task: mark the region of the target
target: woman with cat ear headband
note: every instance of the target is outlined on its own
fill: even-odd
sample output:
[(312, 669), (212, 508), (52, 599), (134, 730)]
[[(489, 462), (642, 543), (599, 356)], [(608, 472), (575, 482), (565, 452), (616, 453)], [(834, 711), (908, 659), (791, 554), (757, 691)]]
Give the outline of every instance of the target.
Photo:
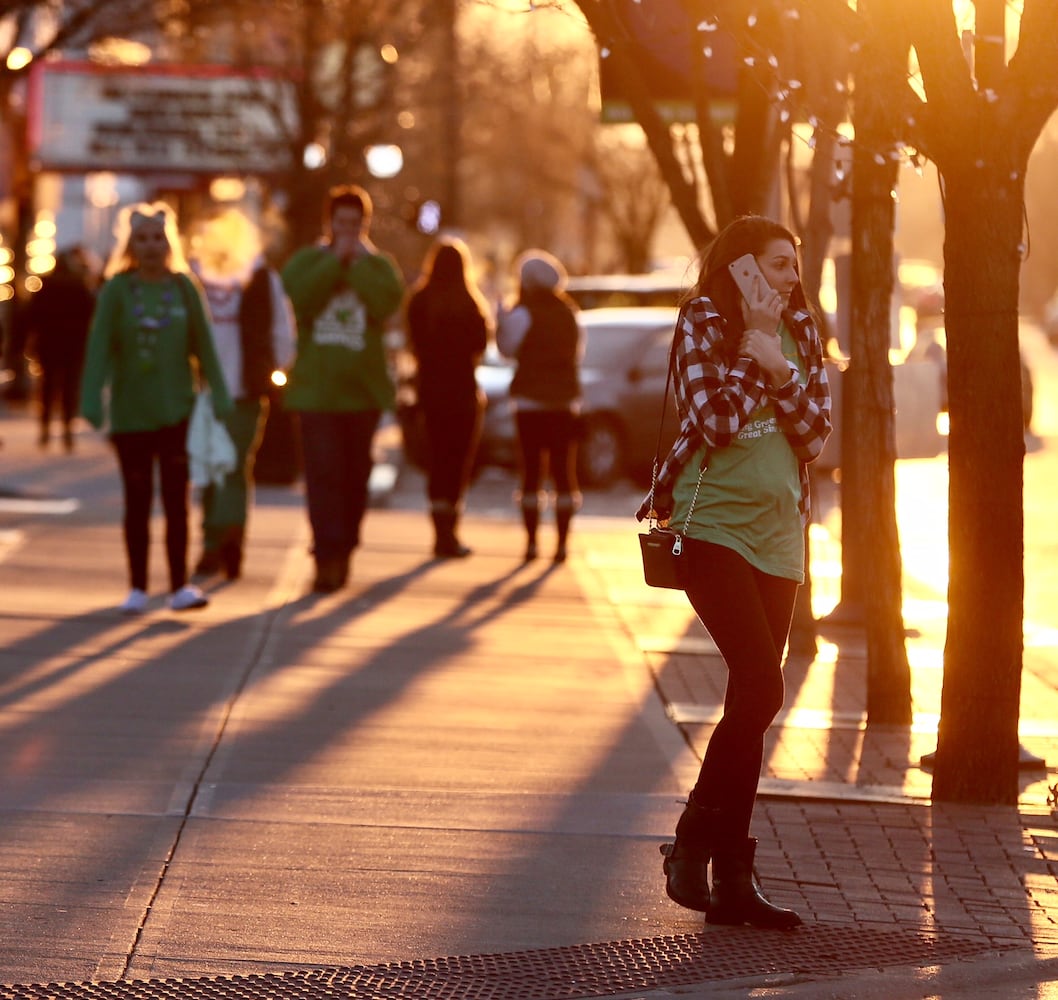
[(82, 387), (82, 414), (96, 429), (107, 426), (119, 463), (125, 500), (123, 526), (130, 590), (119, 611), (137, 615), (148, 609), (149, 522), (153, 500), (154, 467), (159, 469), (169, 580), (169, 608), (178, 611), (200, 608), (209, 602), (201, 590), (187, 581), (189, 469), (186, 434), (199, 378), (209, 386), (215, 414), (221, 418), (233, 407), (215, 351), (209, 317), (198, 286), (188, 270), (177, 233), (175, 212), (164, 202), (126, 206), (118, 216), (115, 248), (109, 260), (90, 331)]

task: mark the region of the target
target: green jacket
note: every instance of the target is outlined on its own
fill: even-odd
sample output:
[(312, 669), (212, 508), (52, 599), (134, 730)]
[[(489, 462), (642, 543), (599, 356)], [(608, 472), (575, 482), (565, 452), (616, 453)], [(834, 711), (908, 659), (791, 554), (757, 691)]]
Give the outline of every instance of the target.
[[(174, 425), (190, 417), (200, 377), (205, 380), (212, 393), (214, 412), (221, 418), (233, 408), (215, 350), (210, 324), (199, 287), (191, 276), (176, 273), (175, 282), (143, 282), (132, 271), (115, 274), (101, 289), (91, 324), (82, 379), (81, 413), (96, 429), (108, 422), (110, 432), (150, 431)], [(141, 315), (161, 320), (159, 327), (145, 336)], [(109, 422), (103, 391), (109, 387)]]
[(394, 408), (394, 387), (387, 368), (384, 341), (385, 321), (400, 307), (405, 285), (391, 258), (381, 253), (358, 259), (344, 268), (335, 254), (321, 244), (297, 250), (281, 272), (284, 285), (295, 311), (298, 329), (298, 351), (284, 396), (284, 405), (291, 410), (342, 412)]

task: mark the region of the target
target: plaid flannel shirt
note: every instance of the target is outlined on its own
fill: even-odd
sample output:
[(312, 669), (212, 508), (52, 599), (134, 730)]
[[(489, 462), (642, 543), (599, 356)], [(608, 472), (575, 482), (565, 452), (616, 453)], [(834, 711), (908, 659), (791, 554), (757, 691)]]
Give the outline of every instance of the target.
[(808, 464), (818, 457), (831, 431), (831, 401), (828, 381), (823, 365), (821, 340), (808, 311), (792, 313), (792, 333), (807, 379), (801, 385), (796, 366), (790, 361), (791, 378), (785, 385), (768, 389), (758, 363), (746, 357), (738, 357), (730, 367), (725, 363), (723, 347), (724, 321), (708, 298), (701, 297), (691, 300), (680, 312), (674, 336), (674, 394), (681, 428), (657, 475), (655, 485), (637, 515), (641, 521), (652, 507), (663, 520), (672, 509), (672, 490), (680, 473), (704, 442), (710, 452), (731, 442), (755, 410), (771, 401), (779, 425), (799, 461), (801, 495), (799, 504), (802, 526), (807, 526), (810, 515)]

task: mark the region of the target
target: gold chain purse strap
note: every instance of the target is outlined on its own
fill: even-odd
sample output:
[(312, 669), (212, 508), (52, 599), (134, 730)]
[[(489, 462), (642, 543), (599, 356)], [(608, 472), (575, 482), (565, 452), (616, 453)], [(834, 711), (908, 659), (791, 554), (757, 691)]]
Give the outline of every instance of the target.
[[(652, 468), (652, 478), (650, 490), (648, 495), (650, 515), (648, 519), (648, 529), (660, 528), (654, 508), (654, 499), (660, 465), (660, 451), (663, 438), (663, 432), (670, 386), (673, 380), (677, 339), (679, 335), (685, 307), (681, 307), (675, 329), (671, 347), (657, 440)], [(677, 556), (682, 553), (683, 544), (698, 498), (703, 476), (707, 466), (707, 455), (700, 467), (694, 493), (680, 532), (675, 534), (672, 553)]]

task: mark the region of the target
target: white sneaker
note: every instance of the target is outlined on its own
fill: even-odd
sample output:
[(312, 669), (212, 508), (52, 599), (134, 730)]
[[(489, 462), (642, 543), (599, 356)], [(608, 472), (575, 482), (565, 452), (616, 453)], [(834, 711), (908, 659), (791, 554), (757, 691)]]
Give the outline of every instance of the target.
[(181, 611), (195, 609), (206, 606), (209, 602), (208, 597), (196, 586), (192, 584), (186, 584), (178, 590), (172, 593), (169, 600), (169, 608), (175, 611)]
[(129, 593), (125, 600), (119, 607), (119, 611), (125, 615), (137, 615), (142, 613), (146, 610), (149, 598), (146, 592), (137, 588), (133, 588)]

